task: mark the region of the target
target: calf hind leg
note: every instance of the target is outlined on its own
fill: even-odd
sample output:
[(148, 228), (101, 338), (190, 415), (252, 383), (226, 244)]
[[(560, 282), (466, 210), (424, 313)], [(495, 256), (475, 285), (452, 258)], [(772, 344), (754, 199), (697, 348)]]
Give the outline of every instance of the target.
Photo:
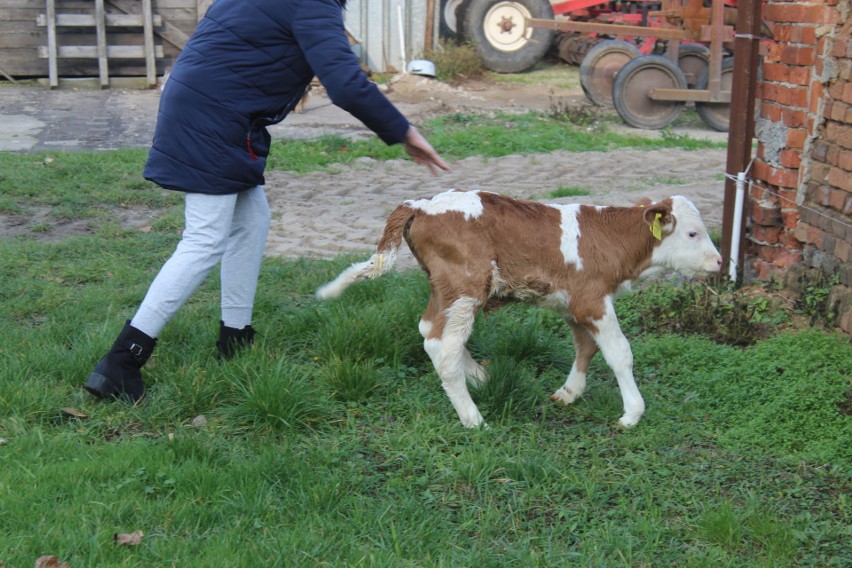
[(575, 358), (570, 372), (564, 385), (551, 395), (551, 400), (557, 400), (570, 405), (583, 394), (586, 386), (586, 374), (591, 358), (598, 352), (598, 346), (594, 338), (586, 328), (570, 319), (567, 323), (572, 327), (575, 350)]
[[(480, 302), (471, 297), (459, 297), (446, 311), (445, 321), (441, 322), (428, 320), (429, 309), (420, 326), (421, 333), (428, 328), (424, 342), (424, 348), (429, 355), (440, 378), (444, 388), (464, 427), (476, 427), (484, 424), (484, 420), (469, 393), (466, 383), (466, 376), (469, 372), (470, 362), (477, 366), (465, 348), (465, 344), (471, 334), (476, 310), (480, 307)], [(430, 299), (430, 308), (434, 305)]]
[[(484, 368), (474, 359), (466, 347), (462, 346), (462, 355), (464, 371), (465, 376), (472, 384), (477, 385), (484, 383), (487, 378)], [(428, 340), (437, 315), (436, 310), (433, 305), (433, 299), (430, 298), (429, 306), (423, 317), (419, 322), (418, 329), (424, 340)]]

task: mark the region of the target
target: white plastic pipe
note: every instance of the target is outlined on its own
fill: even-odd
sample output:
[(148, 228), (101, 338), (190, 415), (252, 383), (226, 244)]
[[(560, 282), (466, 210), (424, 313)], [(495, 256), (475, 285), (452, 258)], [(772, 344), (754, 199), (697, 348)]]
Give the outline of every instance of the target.
[(731, 233), (731, 246), (729, 270), (729, 276), (732, 282), (736, 282), (738, 270), (737, 261), (738, 263), (742, 226), (742, 217), (746, 180), (746, 172), (739, 172), (737, 175), (735, 204), (733, 221)]
[(402, 72), (407, 74), (407, 66), (405, 46), (404, 24), (403, 15), (403, 11), (401, 3), (397, 3), (398, 13), (398, 18), (400, 42), (401, 55), (402, 63)]

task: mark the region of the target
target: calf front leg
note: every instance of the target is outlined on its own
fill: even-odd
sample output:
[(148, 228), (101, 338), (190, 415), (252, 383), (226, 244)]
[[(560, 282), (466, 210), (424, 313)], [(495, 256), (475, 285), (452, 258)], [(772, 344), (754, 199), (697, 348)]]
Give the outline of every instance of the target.
[(572, 320), (566, 322), (572, 327), (575, 350), (575, 359), (570, 372), (564, 385), (551, 395), (551, 400), (557, 400), (570, 405), (583, 394), (586, 386), (586, 373), (591, 359), (598, 350), (598, 345), (587, 329)]
[(607, 363), (615, 374), (623, 400), (624, 414), (619, 420), (619, 424), (626, 428), (636, 425), (644, 413), (645, 409), (645, 404), (636, 384), (633, 373), (633, 355), (628, 341), (621, 330), (610, 298), (605, 299), (605, 313), (601, 320), (593, 322), (598, 331), (594, 333), (594, 337)]

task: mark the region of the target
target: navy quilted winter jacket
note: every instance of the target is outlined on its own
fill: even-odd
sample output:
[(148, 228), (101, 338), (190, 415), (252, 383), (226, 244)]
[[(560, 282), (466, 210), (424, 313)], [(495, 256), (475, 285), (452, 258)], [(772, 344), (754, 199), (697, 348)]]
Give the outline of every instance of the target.
[(167, 189), (214, 194), (235, 193), (264, 183), (263, 174), (271, 140), (265, 126), (279, 122), (296, 106), (314, 74), (320, 79), (333, 103), (354, 115), (388, 144), (401, 143), (410, 124), (366, 77), (345, 35), (341, 0), (216, 0), (198, 26), (176, 61), (161, 97), (155, 134), (143, 176)]

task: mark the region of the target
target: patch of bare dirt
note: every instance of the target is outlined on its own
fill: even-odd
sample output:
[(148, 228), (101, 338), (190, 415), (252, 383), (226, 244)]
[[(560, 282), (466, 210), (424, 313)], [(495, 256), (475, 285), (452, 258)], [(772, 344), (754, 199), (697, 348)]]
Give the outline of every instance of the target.
[(55, 242), (69, 237), (93, 234), (102, 219), (108, 219), (108, 222), (125, 228), (136, 228), (149, 231), (151, 223), (160, 215), (158, 210), (141, 206), (123, 207), (113, 207), (105, 210), (102, 218), (71, 218), (54, 216), (52, 207), (46, 206), (28, 207), (27, 212), (18, 214), (0, 213), (0, 237), (27, 237), (43, 242)]

